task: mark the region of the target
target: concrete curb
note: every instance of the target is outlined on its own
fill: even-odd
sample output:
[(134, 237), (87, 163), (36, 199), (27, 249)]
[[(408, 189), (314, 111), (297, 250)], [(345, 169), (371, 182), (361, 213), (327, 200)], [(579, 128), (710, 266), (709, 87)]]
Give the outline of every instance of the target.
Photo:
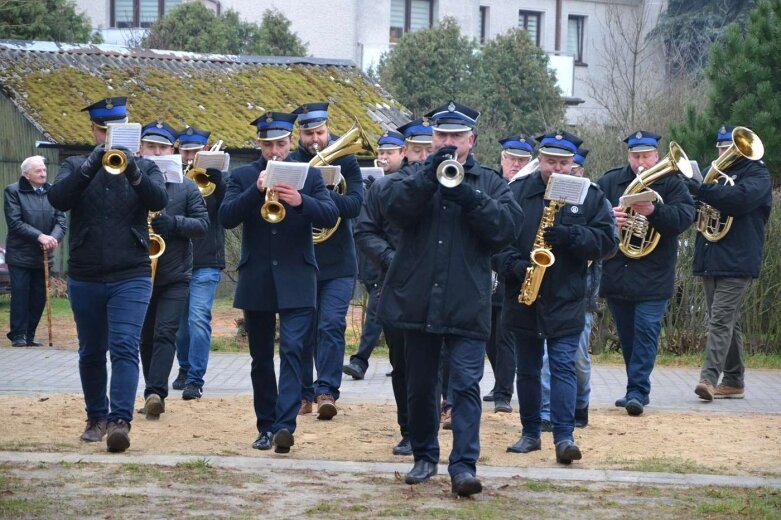
[[(264, 470), (309, 470), (322, 472), (357, 473), (378, 473), (392, 475), (396, 472), (403, 474), (410, 470), (410, 463), (389, 463), (355, 462), (293, 459), (283, 457), (271, 458), (171, 455), (91, 455), (68, 453), (39, 453), (0, 451), (0, 462), (23, 463), (59, 463), (136, 464), (172, 466), (182, 463), (205, 459), (214, 467), (255, 471)], [(518, 477), (532, 480), (577, 481), (642, 485), (706, 486), (751, 488), (766, 487), (781, 490), (781, 478), (732, 475), (714, 475), (658, 473), (611, 470), (596, 470), (565, 468), (517, 468), (480, 465), (478, 469), (478, 476), (492, 478), (509, 478)], [(439, 475), (447, 475), (447, 466), (439, 465)]]

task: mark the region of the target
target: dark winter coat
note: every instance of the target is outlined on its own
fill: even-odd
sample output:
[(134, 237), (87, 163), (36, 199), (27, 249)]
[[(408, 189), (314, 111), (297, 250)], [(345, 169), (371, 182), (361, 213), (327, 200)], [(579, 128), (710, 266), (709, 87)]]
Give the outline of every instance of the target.
[(226, 172), (221, 178), (213, 194), (205, 198), (209, 221), (209, 227), (205, 236), (192, 240), (193, 250), (193, 268), (212, 268), (225, 269), (225, 229), (218, 220), (219, 208), (224, 198), (226, 189)]

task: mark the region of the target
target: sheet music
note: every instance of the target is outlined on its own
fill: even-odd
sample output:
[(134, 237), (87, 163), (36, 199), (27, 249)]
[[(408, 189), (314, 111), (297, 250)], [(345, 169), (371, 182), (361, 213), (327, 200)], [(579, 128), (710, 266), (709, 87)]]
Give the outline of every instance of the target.
[(142, 127), (140, 123), (124, 123), (120, 124), (107, 124), (107, 136), (105, 146), (106, 150), (111, 149), (117, 146), (122, 146), (129, 149), (135, 155), (140, 148), (140, 143)]
[(692, 170), (693, 176), (692, 178), (701, 182), (702, 182), (703, 178), (703, 176), (699, 167), (698, 163), (694, 160), (689, 160)]
[(624, 208), (628, 208), (632, 204), (643, 202), (652, 202), (656, 200), (656, 196), (655, 192), (651, 191), (644, 191), (639, 193), (621, 196), (619, 199), (619, 205)]
[(583, 204), (585, 200), (589, 187), (591, 183), (589, 179), (570, 175), (553, 173), (549, 178), (544, 198), (547, 200), (557, 200), (562, 201), (568, 204), (577, 205)]
[(361, 167), (361, 174), (363, 180), (368, 180), (369, 176), (373, 176), (375, 180), (380, 178), (384, 176), (384, 170), (380, 167)]
[(267, 188), (272, 188), (278, 184), (284, 183), (292, 186), (297, 190), (301, 190), (304, 186), (309, 167), (308, 163), (277, 161), (272, 160), (267, 162), (264, 184)]
[(230, 162), (230, 155), (224, 152), (218, 151), (200, 151), (196, 153), (194, 161), (193, 167), (206, 169), (213, 168), (224, 172), (228, 171)]
[(327, 186), (334, 186), (340, 183), (342, 178), (341, 173), (341, 166), (332, 166), (319, 166), (318, 168), (322, 175), (324, 182)]
[(148, 156), (144, 158), (154, 161), (163, 174), (167, 182), (172, 183), (182, 183), (183, 181), (182, 156), (177, 154), (178, 155), (154, 156)]

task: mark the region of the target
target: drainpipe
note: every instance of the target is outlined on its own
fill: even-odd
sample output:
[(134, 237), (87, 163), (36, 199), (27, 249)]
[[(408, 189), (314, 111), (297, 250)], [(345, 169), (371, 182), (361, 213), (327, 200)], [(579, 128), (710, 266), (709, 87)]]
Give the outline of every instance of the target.
[(561, 50), (561, 29), (562, 7), (562, 0), (556, 0), (555, 17), (555, 47), (554, 49), (556, 54), (559, 54)]

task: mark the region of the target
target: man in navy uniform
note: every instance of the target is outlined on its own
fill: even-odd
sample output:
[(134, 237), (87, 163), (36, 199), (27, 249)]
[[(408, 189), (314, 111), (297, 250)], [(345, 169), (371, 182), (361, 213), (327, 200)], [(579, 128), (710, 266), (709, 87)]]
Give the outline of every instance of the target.
[[(130, 446), (129, 434), (139, 376), (138, 365), (141, 328), (152, 291), (147, 212), (162, 210), (168, 203), (163, 176), (158, 167), (149, 160), (135, 159), (126, 149), (127, 167), (121, 175), (110, 175), (102, 166), (108, 123), (127, 123), (126, 97), (112, 97), (85, 107), (91, 117), (91, 132), (98, 145), (89, 156), (70, 157), (64, 162), (48, 195), (51, 205), (62, 211), (70, 211), (70, 243), (68, 291), (79, 338), (79, 367), (87, 414), (87, 426), (80, 439), (86, 442), (99, 442), (105, 434), (108, 452), (123, 452)], [(107, 398), (106, 351), (111, 355), (110, 393)]]
[[(384, 217), (401, 229), (401, 241), (394, 255), (381, 293), (380, 320), (404, 331), (409, 413), (408, 427), (415, 463), (404, 479), (409, 485), (423, 482), (436, 474), (439, 457), (438, 430), (438, 372), (443, 343), (450, 354), (450, 392), (453, 398), (453, 444), (449, 467), (453, 493), (467, 497), (483, 490), (475, 474), (480, 450), (479, 431), (481, 408), (479, 383), (482, 378), (486, 343), (490, 332), (491, 256), (511, 241), (522, 215), (506, 184), (495, 171), (480, 166), (471, 154), (474, 141), (473, 131), (479, 112), (451, 101), (427, 114), (434, 128), (433, 146), (436, 151), (423, 163), (408, 166), (389, 180), (379, 194)], [(444, 187), (437, 181), (437, 168), (448, 158), (454, 158), (464, 169), (464, 180), (454, 187)]]
[[(368, 302), (364, 324), (357, 353), (351, 356), (348, 364), (344, 365), (343, 372), (355, 379), (363, 379), (369, 365), (368, 360), (381, 335), (382, 328), (377, 316), (377, 306), (379, 302), (379, 290), (382, 283), (383, 274), (376, 264), (358, 247), (357, 251), (359, 267), (359, 278), (365, 285), (368, 296)], [(378, 158), (385, 176), (400, 170), (404, 163), (406, 147), (404, 136), (396, 131), (387, 131), (378, 140)], [(367, 185), (367, 191), (376, 179), (370, 177), (371, 182)], [(364, 198), (364, 207), (368, 199)], [(356, 246), (357, 244), (357, 229), (356, 231)]]
[[(599, 294), (606, 299), (617, 330), (627, 371), (627, 384), (626, 395), (616, 401), (616, 407), (624, 407), (630, 416), (641, 415), (650, 401), (650, 375), (654, 367), (662, 321), (668, 301), (673, 292), (678, 245), (678, 235), (687, 229), (694, 221), (694, 203), (685, 186), (675, 175), (662, 178), (650, 187), (662, 197), (663, 202), (643, 202), (630, 205), (636, 214), (646, 217), (650, 227), (660, 234), (659, 244), (651, 253), (639, 258), (629, 258), (620, 249), (614, 257), (603, 262), (603, 270)], [(627, 221), (627, 211), (618, 204), (628, 185), (637, 177), (639, 168), (648, 169), (659, 161), (658, 146), (661, 136), (641, 129), (624, 139), (628, 148), (628, 165), (607, 171), (597, 182), (610, 202), (620, 231)]]
[[(316, 320), (311, 334), (306, 343), (304, 355), (304, 381), (302, 413), (311, 413), (313, 400), (317, 403), (317, 418), (323, 420), (331, 420), (337, 413), (336, 402), (341, 384), (345, 347), (346, 316), (353, 293), (357, 264), (352, 228), (352, 220), (359, 215), (363, 199), (363, 183), (359, 163), (354, 155), (347, 155), (333, 161), (332, 166), (341, 166), (341, 174), (346, 183), (345, 194), (328, 191), (338, 209), (341, 221), (337, 229), (329, 239), (314, 246), (318, 266), (317, 309)], [(299, 147), (293, 155), (294, 161), (309, 162), (332, 142), (328, 122), (328, 103), (307, 103), (295, 109), (299, 130)], [(318, 378), (312, 383), (312, 363), (314, 359)]]
[[(221, 278), (221, 272), (225, 267), (224, 243), (225, 239), (224, 227), (219, 223), (218, 212), (225, 194), (226, 184), (223, 174), (219, 169), (206, 169), (208, 180), (216, 185), (212, 194), (205, 198), (209, 221), (209, 225), (206, 235), (202, 238), (192, 240), (193, 250), (193, 269), (190, 284), (187, 306), (182, 316), (176, 341), (179, 373), (172, 385), (174, 389), (183, 390), (182, 397), (186, 400), (201, 398), (211, 345), (211, 311), (215, 293)], [(192, 127), (188, 127), (179, 134), (179, 149), (185, 164), (194, 159), (197, 152), (208, 149), (207, 143), (211, 132)]]
[(423, 162), (432, 151), (432, 137), (433, 131), (430, 123), (427, 118), (419, 118), (408, 123), (398, 128), (398, 132), (404, 134), (406, 145), (406, 161), (410, 163)]
[[(718, 241), (709, 241), (701, 233), (697, 233), (693, 265), (693, 275), (701, 277), (708, 307), (708, 325), (705, 360), (695, 392), (703, 400), (743, 398), (745, 390), (742, 334), (740, 326), (740, 308), (752, 280), (760, 275), (766, 225), (772, 205), (771, 182), (766, 166), (762, 161), (739, 158), (724, 173), (734, 181), (734, 186), (717, 183), (700, 184), (687, 181), (687, 186), (698, 202), (707, 203), (720, 212), (722, 221), (729, 216), (733, 219), (729, 232)], [(717, 135), (718, 155), (723, 155), (733, 143), (733, 126), (722, 126)]]
[[(267, 162), (275, 158), (282, 161), (288, 156), (292, 141), (291, 134), (296, 115), (268, 111), (251, 124), (256, 125), (262, 157), (254, 162), (233, 170), (219, 214), (221, 224), (230, 229), (243, 224), (241, 258), (238, 265), (239, 278), (233, 305), (243, 310), (252, 361), (251, 375), (255, 411), (259, 435), (252, 448), (268, 451), (274, 445), (276, 453), (287, 453), (294, 442), (296, 419), (301, 403), (302, 379), (302, 356), (305, 338), (309, 333), (315, 312), (318, 266), (315, 258), (312, 237), (312, 226), (326, 227), (334, 225), (337, 219), (337, 209), (324, 185), (321, 175), (316, 169), (309, 169), (304, 187), (300, 191), (287, 184), (277, 184), (274, 189), (286, 211), (284, 219), (276, 223), (266, 222), (260, 213), (266, 194), (265, 175)], [(280, 320), (280, 372), (278, 389), (274, 366), (274, 343), (277, 312)]]
[[(165, 400), (168, 395), (168, 382), (176, 351), (175, 342), (181, 318), (186, 308), (193, 263), (191, 239), (204, 237), (209, 226), (208, 215), (204, 201), (194, 182), (187, 178), (172, 178), (165, 172), (168, 201), (165, 210), (151, 219), (152, 228), (165, 242), (165, 252), (158, 258), (153, 281), (153, 291), (142, 330), (140, 352), (145, 383), (143, 412), (148, 420), (157, 420), (165, 410)], [(172, 156), (178, 133), (170, 125), (162, 121), (155, 121), (143, 126), (141, 141), (141, 156)]]

